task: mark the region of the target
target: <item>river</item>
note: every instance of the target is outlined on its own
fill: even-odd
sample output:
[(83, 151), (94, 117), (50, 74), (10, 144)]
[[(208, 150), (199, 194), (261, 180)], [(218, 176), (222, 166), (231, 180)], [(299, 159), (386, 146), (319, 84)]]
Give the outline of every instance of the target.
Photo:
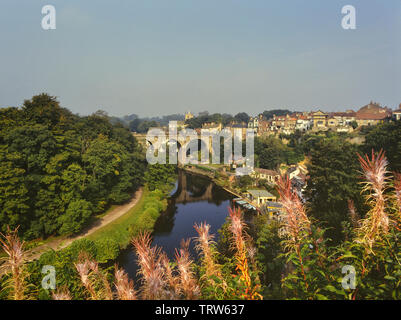
[[(195, 175), (180, 171), (176, 185), (170, 196), (167, 210), (161, 214), (156, 223), (153, 235), (153, 244), (162, 247), (172, 261), (174, 257), (175, 248), (179, 248), (181, 239), (194, 238), (197, 234), (193, 227), (195, 223), (205, 222), (211, 225), (211, 233), (216, 235), (215, 241), (218, 239), (218, 231), (225, 221), (228, 214), (228, 209), (232, 204), (233, 196), (229, 193), (206, 178), (198, 175)], [(131, 279), (137, 280), (137, 267), (136, 256), (133, 250), (132, 245), (120, 254), (117, 263), (124, 268), (129, 275)], [(193, 241), (191, 241), (191, 254), (196, 260), (197, 256)]]

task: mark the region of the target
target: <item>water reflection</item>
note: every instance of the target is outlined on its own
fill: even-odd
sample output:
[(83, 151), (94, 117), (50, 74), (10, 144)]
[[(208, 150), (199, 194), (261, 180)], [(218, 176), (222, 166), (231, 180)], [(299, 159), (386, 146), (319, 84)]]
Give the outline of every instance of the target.
[[(169, 200), (167, 210), (161, 214), (155, 225), (153, 237), (153, 245), (158, 245), (166, 252), (170, 259), (174, 259), (174, 249), (179, 247), (181, 239), (192, 238), (196, 236), (196, 232), (193, 227), (195, 223), (205, 222), (211, 225), (211, 232), (217, 236), (217, 232), (225, 221), (228, 214), (228, 207), (230, 207), (233, 196), (204, 177), (190, 174), (180, 170), (175, 190)], [(135, 255), (131, 247), (121, 253), (118, 262), (129, 274), (135, 280), (137, 268)], [(191, 249), (192, 256), (196, 256), (192, 242)]]

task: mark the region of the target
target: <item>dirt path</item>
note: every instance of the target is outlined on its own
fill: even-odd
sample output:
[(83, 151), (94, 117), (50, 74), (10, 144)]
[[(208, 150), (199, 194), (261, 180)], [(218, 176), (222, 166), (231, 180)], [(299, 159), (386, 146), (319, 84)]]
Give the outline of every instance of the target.
[(66, 238), (58, 239), (32, 249), (26, 253), (26, 260), (30, 261), (39, 259), (42, 254), (50, 249), (56, 250), (60, 250), (70, 245), (74, 241), (88, 236), (122, 216), (135, 206), (141, 197), (143, 192), (141, 187), (135, 194), (129, 202), (123, 205), (118, 206), (106, 215), (93, 223), (91, 226), (84, 230), (79, 234), (75, 236)]

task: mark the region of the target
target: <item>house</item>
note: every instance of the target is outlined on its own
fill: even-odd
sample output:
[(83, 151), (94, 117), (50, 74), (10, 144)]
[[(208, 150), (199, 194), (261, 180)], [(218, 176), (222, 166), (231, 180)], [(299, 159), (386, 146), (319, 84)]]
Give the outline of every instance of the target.
[(300, 170), (301, 169), (297, 166), (292, 166), (294, 167), (291, 167), (287, 170), (286, 175), (288, 175), (288, 176), (290, 180), (292, 179), (301, 173)]
[(336, 127), (340, 124), (339, 123), (338, 119), (332, 116), (329, 116), (327, 122), (327, 126), (333, 128), (331, 127)]
[(351, 122), (355, 121), (355, 117), (354, 116), (353, 117), (351, 111), (350, 114), (337, 112), (339, 113), (331, 113), (328, 118), (327, 122), (327, 126), (332, 130), (338, 132), (351, 132), (354, 130), (351, 126)]
[(273, 132), (269, 129), (271, 129), (271, 120), (269, 121), (262, 118), (258, 122), (258, 128), (257, 132), (258, 136), (262, 136), (271, 134)]
[(399, 120), (401, 120), (401, 103), (399, 106), (399, 109), (395, 111), (393, 111), (393, 115), (394, 119), (398, 121)]
[(295, 129), (300, 131), (305, 132), (309, 130), (312, 124), (311, 120), (305, 115), (299, 115), (296, 122)]
[(268, 201), (262, 205), (262, 213), (263, 211), (269, 214), (270, 218), (276, 217), (279, 216), (282, 211), (283, 207), (281, 203), (278, 202)]
[(246, 197), (248, 197), (251, 201), (252, 202), (258, 206), (260, 206), (268, 202), (276, 202), (277, 198), (266, 190), (247, 190)]
[(274, 115), (272, 121), (271, 126), (271, 130), (284, 133), (286, 134), (290, 134), (294, 132), (296, 126), (297, 118), (288, 114), (284, 116), (278, 116)]
[(313, 128), (316, 130), (326, 130), (327, 128), (327, 120), (329, 115), (319, 110), (320, 111), (315, 112), (312, 114)]
[(252, 177), (259, 179), (267, 180), (270, 183), (275, 184), (278, 179), (279, 179), (280, 175), (276, 171), (265, 169), (259, 168), (255, 168), (253, 174), (252, 172)]
[(382, 123), (387, 120), (391, 118), (392, 114), (392, 111), (386, 107), (382, 107), (377, 103), (371, 102), (356, 112), (356, 120), (359, 126), (365, 126), (376, 125)]
[(256, 134), (258, 131), (259, 124), (259, 120), (262, 120), (263, 118), (262, 114), (261, 116), (260, 114), (259, 117), (251, 117), (248, 123), (248, 127), (249, 129), (253, 129)]
[(352, 122), (356, 121), (356, 112), (355, 112), (352, 110), (348, 110), (345, 112), (334, 112), (330, 114), (331, 117), (337, 120), (338, 124), (338, 126), (349, 126)]
[(211, 122), (207, 122), (202, 124), (202, 129), (215, 129), (221, 131), (222, 129), (222, 124), (220, 123)]
[(185, 115), (185, 121), (189, 120), (195, 117), (194, 116), (191, 112), (188, 111)]

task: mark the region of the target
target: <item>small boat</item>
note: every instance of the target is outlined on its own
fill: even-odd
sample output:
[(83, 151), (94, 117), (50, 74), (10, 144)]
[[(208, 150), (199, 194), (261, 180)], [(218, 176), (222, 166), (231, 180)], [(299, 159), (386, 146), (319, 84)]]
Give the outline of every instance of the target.
[(246, 201), (240, 200), (242, 201), (237, 201), (237, 204), (244, 205), (248, 204), (247, 203)]

